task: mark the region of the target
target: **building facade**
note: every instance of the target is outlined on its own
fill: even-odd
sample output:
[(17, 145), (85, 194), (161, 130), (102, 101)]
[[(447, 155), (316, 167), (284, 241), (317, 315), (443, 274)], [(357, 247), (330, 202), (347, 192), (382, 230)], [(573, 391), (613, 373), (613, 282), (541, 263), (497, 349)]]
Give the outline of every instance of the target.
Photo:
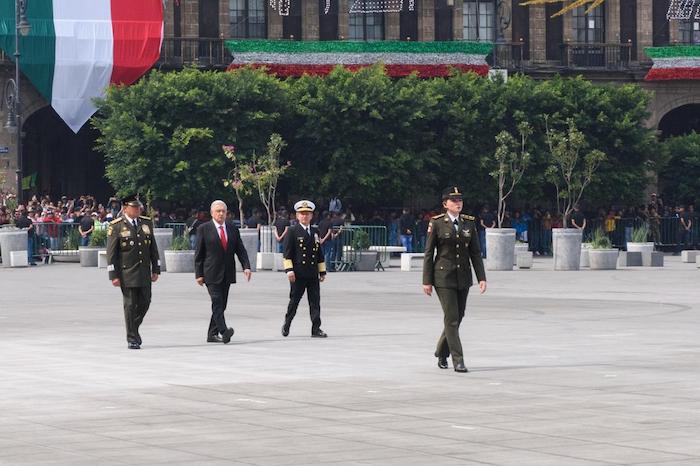
[[(646, 82), (644, 77), (652, 65), (644, 48), (683, 44), (700, 44), (700, 15), (692, 14), (688, 20), (666, 20), (670, 0), (608, 0), (589, 14), (582, 8), (552, 19), (562, 3), (523, 7), (515, 0), (326, 0), (168, 0), (165, 15), (164, 40), (158, 68), (175, 70), (193, 64), (204, 68), (225, 69), (233, 58), (223, 45), (230, 38), (277, 39), (313, 41), (333, 40), (386, 41), (487, 41), (496, 43), (490, 61), (493, 67), (527, 74), (537, 79), (546, 79), (554, 75), (581, 75), (598, 82), (635, 82), (654, 92), (647, 124), (664, 136), (700, 131), (700, 81), (687, 80)], [(85, 192), (100, 193), (110, 190), (103, 178), (101, 156), (91, 153), (96, 133), (86, 125), (76, 136), (69, 131), (28, 82), (23, 81), (25, 132), (23, 156), (24, 174), (38, 173), (32, 192), (79, 194)], [(0, 155), (0, 174), (5, 174), (4, 190), (15, 186), (14, 175), (17, 159), (12, 136), (0, 129), (0, 148), (8, 149)], [(4, 82), (12, 73), (12, 63), (0, 55), (0, 78)], [(395, 12), (350, 13), (351, 9), (364, 8), (370, 4)], [(281, 15), (278, 10), (289, 5), (288, 15)]]

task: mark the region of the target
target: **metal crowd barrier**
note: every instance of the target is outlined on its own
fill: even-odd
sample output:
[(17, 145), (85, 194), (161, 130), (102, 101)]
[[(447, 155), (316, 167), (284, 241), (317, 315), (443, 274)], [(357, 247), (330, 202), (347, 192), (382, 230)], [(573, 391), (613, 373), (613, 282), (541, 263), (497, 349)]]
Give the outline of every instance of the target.
[(333, 241), (334, 243), (332, 247), (333, 253), (332, 261), (333, 269), (337, 271), (351, 271), (355, 270), (360, 257), (361, 250), (355, 248), (355, 242), (358, 232), (362, 231), (366, 232), (369, 238), (370, 245), (378, 252), (378, 259), (375, 265), (376, 269), (384, 269), (383, 264), (388, 262), (390, 253), (387, 251), (388, 239), (387, 228), (383, 226), (357, 225), (340, 227), (340, 234)]
[[(615, 225), (612, 231), (606, 232), (610, 238), (615, 248), (626, 249), (626, 244), (630, 241), (633, 230), (646, 224), (649, 228), (648, 242), (655, 242), (658, 248), (672, 249), (680, 246), (681, 236), (681, 227), (679, 217), (661, 217), (657, 228), (652, 227), (646, 222), (640, 219), (630, 218), (619, 218), (615, 220)], [(551, 230), (546, 230), (531, 220), (528, 225), (529, 250), (545, 254), (551, 254), (552, 250), (551, 245), (552, 241)], [(596, 229), (601, 228), (605, 233), (605, 220), (599, 219), (587, 220), (587, 226), (583, 234), (584, 241), (589, 240)], [(691, 247), (700, 245), (700, 222), (694, 218), (690, 237), (684, 246)]]

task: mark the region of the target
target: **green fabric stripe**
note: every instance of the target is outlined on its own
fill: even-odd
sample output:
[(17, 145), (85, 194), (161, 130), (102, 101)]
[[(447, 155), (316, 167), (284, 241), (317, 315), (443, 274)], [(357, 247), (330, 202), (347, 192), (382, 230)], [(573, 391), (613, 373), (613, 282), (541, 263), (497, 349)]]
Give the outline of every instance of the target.
[[(29, 1), (27, 15), (32, 27), (29, 35), (25, 37), (20, 36), (20, 67), (23, 74), (27, 77), (46, 100), (51, 103), (53, 76), (55, 61), (55, 32), (53, 22), (53, 0), (43, 0), (41, 1)], [(15, 30), (15, 19), (14, 2), (4, 1), (0, 3), (0, 45), (10, 59), (14, 60), (15, 42), (14, 38)]]
[(280, 53), (459, 53), (487, 55), (492, 50), (492, 44), (485, 42), (468, 42), (460, 41), (438, 42), (424, 42), (384, 41), (370, 42), (348, 41), (314, 41), (230, 40), (225, 43), (232, 53), (253, 52)]
[(700, 57), (700, 46), (671, 46), (669, 47), (653, 47), (645, 48), (645, 53), (651, 58), (661, 58), (684, 57)]

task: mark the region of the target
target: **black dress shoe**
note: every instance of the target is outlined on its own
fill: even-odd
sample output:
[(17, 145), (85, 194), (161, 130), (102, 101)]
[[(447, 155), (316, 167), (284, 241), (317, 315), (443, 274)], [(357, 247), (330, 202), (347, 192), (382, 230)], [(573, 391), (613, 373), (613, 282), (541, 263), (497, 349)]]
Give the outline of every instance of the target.
[(327, 334), (323, 331), (320, 328), (319, 330), (312, 332), (311, 336), (315, 338), (327, 338)]
[(284, 324), (281, 329), (281, 333), (283, 337), (287, 337), (289, 334), (289, 326), (286, 324)]
[(465, 366), (463, 362), (459, 362), (454, 365), (454, 371), (457, 372), (465, 373), (469, 371), (468, 370)]
[(232, 328), (228, 328), (222, 335), (222, 341), (224, 344), (228, 344), (230, 341), (234, 333), (234, 329)]
[(129, 342), (128, 347), (130, 349), (140, 349), (140, 344), (137, 342)]
[(216, 335), (211, 335), (207, 337), (207, 342), (210, 343), (222, 343), (222, 338), (218, 334)]
[(438, 358), (438, 362), (437, 364), (440, 369), (448, 369), (448, 362), (446, 357), (439, 356)]

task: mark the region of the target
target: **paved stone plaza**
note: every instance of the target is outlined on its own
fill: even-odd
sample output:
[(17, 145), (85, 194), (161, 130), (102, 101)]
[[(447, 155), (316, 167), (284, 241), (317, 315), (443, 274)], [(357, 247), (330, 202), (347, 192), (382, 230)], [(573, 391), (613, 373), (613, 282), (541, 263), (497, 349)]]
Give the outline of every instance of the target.
[(665, 269), (633, 268), (615, 271), (552, 272), (550, 259), (537, 259), (533, 271), (489, 272), (489, 293), (470, 296), (462, 336), (469, 375), (438, 369), (432, 352), (442, 324), (438, 298), (422, 296), (419, 272), (334, 273), (322, 287), (323, 329), (331, 336), (327, 340), (311, 339), (308, 309), (304, 301), (288, 339), (279, 334), (289, 290), (283, 273), (257, 272), (251, 282), (234, 285), (227, 320), (237, 330), (230, 345), (206, 343), (209, 297), (190, 275), (164, 274), (154, 288), (154, 302), (142, 328), (143, 350), (126, 349), (120, 291), (111, 287), (105, 271), (64, 264), (0, 271), (0, 465), (301, 465), (305, 464), (406, 465), (598, 465), (603, 464), (700, 465), (700, 269), (669, 256)]

